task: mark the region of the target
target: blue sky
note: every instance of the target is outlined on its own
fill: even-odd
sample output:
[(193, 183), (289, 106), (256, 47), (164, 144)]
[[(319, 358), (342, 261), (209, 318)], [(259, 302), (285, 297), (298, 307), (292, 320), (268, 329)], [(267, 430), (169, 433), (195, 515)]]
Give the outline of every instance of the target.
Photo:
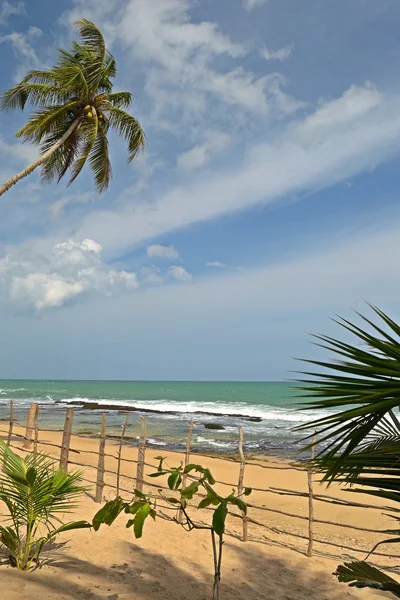
[[(65, 183), (41, 187), (39, 174), (33, 174), (1, 198), (0, 241), (0, 377), (51, 378), (285, 380), (297, 366), (293, 357), (314, 356), (319, 352), (309, 344), (309, 332), (339, 333), (329, 318), (336, 312), (348, 317), (368, 300), (400, 318), (398, 249), (400, 229), (400, 79), (398, 75), (400, 4), (395, 0), (303, 0), (64, 0), (57, 2), (0, 0), (0, 89), (11, 87), (29, 69), (52, 65), (57, 47), (68, 45), (76, 18), (88, 17), (101, 27), (119, 65), (116, 89), (128, 89), (136, 96), (131, 110), (146, 129), (147, 150), (129, 166), (122, 140), (110, 138), (113, 180), (107, 193), (98, 196), (87, 171), (68, 189)], [(24, 113), (0, 114), (0, 178), (4, 180), (36, 157), (37, 149), (19, 143), (13, 134), (28, 116)]]

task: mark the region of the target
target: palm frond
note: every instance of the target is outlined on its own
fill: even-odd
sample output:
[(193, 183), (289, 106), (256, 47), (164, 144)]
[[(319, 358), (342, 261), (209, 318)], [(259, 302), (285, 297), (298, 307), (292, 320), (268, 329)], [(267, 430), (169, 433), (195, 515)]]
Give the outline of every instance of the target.
[[(304, 373), (308, 378), (300, 380), (298, 386), (306, 400), (301, 402), (302, 410), (328, 409), (329, 413), (323, 417), (299, 426), (299, 430), (310, 428), (320, 430), (320, 442), (330, 442), (320, 453), (322, 465), (324, 456), (329, 463), (326, 479), (331, 478), (338, 474), (341, 467), (353, 451), (371, 443), (373, 448), (379, 446), (376, 437), (385, 437), (389, 441), (400, 432), (396, 423), (395, 409), (400, 406), (400, 341), (397, 337), (400, 331), (393, 321), (376, 308), (372, 307), (376, 314), (383, 319), (388, 331), (366, 318), (362, 318), (368, 325), (372, 325), (376, 335), (344, 319), (336, 321), (344, 328), (358, 338), (366, 348), (343, 342), (327, 336), (315, 336), (323, 342), (322, 346), (340, 357), (338, 361), (305, 361), (324, 370), (321, 374), (316, 371)], [(339, 408), (340, 412), (332, 413), (332, 408)]]
[(71, 177), (68, 184), (69, 186), (75, 180), (82, 170), (95, 144), (98, 133), (99, 123), (97, 115), (93, 115), (92, 117), (86, 117), (82, 122), (79, 132), (79, 136), (81, 139), (81, 150), (78, 157), (73, 164)]
[(129, 92), (115, 92), (107, 95), (107, 99), (114, 107), (119, 108), (123, 107), (127, 108), (131, 105), (133, 98), (132, 94)]
[(109, 158), (107, 137), (102, 126), (100, 124), (98, 131), (97, 137), (91, 151), (89, 162), (94, 176), (96, 185), (99, 191), (102, 192), (108, 188), (112, 174), (111, 164)]
[(75, 114), (74, 112), (78, 106), (78, 101), (74, 100), (65, 104), (52, 106), (46, 108), (35, 112), (31, 117), (26, 125), (17, 132), (16, 137), (23, 137), (27, 140), (35, 141), (36, 143), (40, 143), (43, 138), (59, 128), (60, 123), (70, 119), (70, 124), (74, 120)]
[(104, 38), (100, 30), (89, 20), (84, 18), (75, 22), (75, 26), (77, 29), (82, 40), (83, 44), (90, 48), (91, 51), (102, 58), (103, 61), (106, 50)]
[(378, 569), (364, 562), (352, 562), (339, 566), (334, 574), (338, 577), (339, 581), (349, 583), (350, 587), (363, 588), (370, 588), (382, 591), (390, 591), (395, 597), (400, 598), (400, 584), (395, 580)]
[(128, 161), (132, 161), (140, 150), (144, 148), (145, 142), (145, 135), (137, 119), (119, 108), (111, 106), (107, 108), (108, 116), (110, 126), (116, 129), (120, 135), (124, 137), (127, 142), (129, 154)]

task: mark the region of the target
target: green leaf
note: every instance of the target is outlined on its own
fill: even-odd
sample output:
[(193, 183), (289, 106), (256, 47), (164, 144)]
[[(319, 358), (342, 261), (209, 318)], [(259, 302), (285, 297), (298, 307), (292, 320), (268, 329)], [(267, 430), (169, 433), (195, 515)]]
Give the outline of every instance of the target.
[(51, 537), (52, 537), (59, 534), (60, 533), (72, 530), (79, 529), (91, 528), (92, 524), (87, 521), (83, 520), (79, 521), (77, 521), (68, 523), (61, 526), (52, 532), (50, 533)]
[(197, 472), (203, 473), (204, 471), (204, 470), (202, 466), (197, 464), (192, 463), (187, 465), (186, 465), (183, 472), (186, 474), (187, 474), (194, 470)]
[(140, 500), (135, 502), (131, 505), (127, 505), (125, 508), (125, 513), (128, 514), (136, 514), (137, 511), (143, 506), (144, 502), (145, 501)]
[(26, 475), (26, 480), (28, 483), (31, 488), (33, 486), (36, 479), (36, 469), (33, 467), (31, 467), (27, 470)]
[(206, 508), (212, 504), (211, 498), (207, 497), (206, 498), (202, 499), (199, 504), (197, 508), (200, 509), (202, 509)]
[(136, 489), (134, 490), (135, 496), (136, 496), (146, 501), (147, 501), (147, 499), (145, 495), (140, 491)]
[(219, 505), (222, 500), (223, 500), (207, 482), (204, 482), (204, 486), (207, 492), (207, 497), (213, 505)]
[(208, 468), (203, 470), (204, 478), (212, 485), (214, 485), (216, 482), (209, 469)]
[(190, 485), (185, 488), (181, 490), (181, 496), (187, 500), (189, 500), (193, 498), (193, 497), (198, 491), (200, 484), (201, 483), (197, 481), (193, 481)]
[(171, 490), (175, 490), (178, 489), (182, 481), (182, 477), (180, 471), (177, 470), (172, 472), (168, 478), (168, 486)]
[(169, 472), (163, 471), (159, 471), (161, 472), (157, 472), (148, 474), (148, 477), (154, 478), (162, 476), (167, 474)]
[(136, 538), (138, 539), (142, 537), (143, 526), (146, 519), (149, 515), (152, 509), (149, 503), (146, 503), (138, 510), (135, 516), (134, 521), (134, 533)]
[(163, 470), (163, 463), (166, 459), (166, 457), (160, 456), (156, 456), (155, 459), (159, 461), (158, 468), (157, 466), (157, 471), (162, 472)]
[(233, 495), (232, 495), (227, 498), (227, 499), (230, 503), (236, 506), (245, 514), (247, 514), (247, 506), (245, 502), (239, 498)]
[(172, 504), (181, 504), (181, 501), (179, 499), (172, 497), (169, 497), (165, 498), (167, 502), (168, 502)]
[(252, 492), (252, 488), (250, 487), (245, 487), (243, 492), (245, 496), (249, 496)]
[(95, 531), (99, 529), (101, 524), (111, 525), (117, 517), (124, 509), (126, 507), (126, 503), (122, 499), (118, 498), (105, 504), (104, 507), (97, 512), (93, 519), (92, 524)]
[(225, 499), (218, 507), (214, 512), (212, 522), (212, 527), (215, 533), (220, 536), (224, 535), (225, 529), (225, 523), (226, 517), (228, 513), (227, 502)]

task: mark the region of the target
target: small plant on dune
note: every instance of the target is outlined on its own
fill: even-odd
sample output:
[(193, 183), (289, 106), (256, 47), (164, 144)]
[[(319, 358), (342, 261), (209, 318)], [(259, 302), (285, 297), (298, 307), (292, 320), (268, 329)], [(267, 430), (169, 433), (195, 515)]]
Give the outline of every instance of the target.
[[(400, 504), (400, 422), (398, 416), (400, 405), (400, 326), (378, 308), (371, 307), (379, 318), (379, 324), (362, 315), (358, 315), (369, 328), (364, 328), (344, 319), (336, 322), (357, 338), (354, 345), (326, 336), (315, 336), (318, 345), (333, 352), (339, 360), (307, 362), (324, 370), (305, 373), (306, 379), (301, 380), (301, 390), (308, 399), (302, 407), (313, 411), (321, 408), (329, 411), (326, 416), (303, 425), (299, 429), (316, 428), (320, 431), (319, 443), (324, 442), (322, 449), (314, 460), (314, 468), (323, 474), (323, 481), (328, 483), (337, 482), (345, 486), (349, 492), (363, 493)], [(395, 597), (400, 598), (400, 583), (385, 573), (364, 561), (358, 561), (339, 565), (335, 573), (339, 580), (357, 588), (371, 588), (392, 593)], [(395, 536), (377, 543), (367, 557), (381, 544), (400, 544), (400, 526), (399, 508), (392, 508), (398, 514), (390, 515), (396, 522), (395, 529), (385, 530), (381, 532)], [(329, 409), (337, 409), (336, 413)]]
[[(158, 506), (155, 498), (135, 490), (135, 495), (130, 503), (118, 498), (109, 502), (93, 517), (93, 528), (97, 531), (102, 523), (111, 525), (122, 511), (130, 516), (126, 528), (133, 527), (135, 538), (141, 538), (144, 522), (149, 515), (155, 520), (157, 515), (165, 519), (165, 515), (161, 514), (158, 508), (171, 509), (175, 512), (174, 520), (187, 531), (198, 530), (206, 530), (210, 532), (214, 567), (214, 576), (213, 599), (220, 600), (220, 589), (222, 558), (226, 518), (228, 514), (229, 505), (233, 505), (239, 508), (243, 514), (247, 514), (247, 504), (233, 491), (229, 496), (223, 497), (218, 494), (213, 487), (216, 482), (209, 469), (197, 464), (190, 464), (185, 467), (167, 467), (164, 457), (155, 457), (160, 461), (156, 472), (149, 474), (151, 478), (167, 477), (168, 489), (177, 494), (171, 497), (159, 489), (159, 498), (166, 504)], [(190, 513), (193, 506), (189, 504), (201, 490), (203, 497), (197, 505), (197, 509), (206, 509), (211, 508), (213, 511), (211, 525), (194, 521)], [(184, 487), (186, 477), (193, 473), (199, 474), (189, 485)], [(251, 492), (251, 488), (245, 488), (243, 495), (248, 496)]]
[(0, 500), (7, 509), (7, 514), (2, 514), (4, 525), (0, 525), (0, 543), (6, 550), (11, 564), (21, 570), (27, 571), (35, 564), (39, 564), (39, 557), (46, 543), (59, 533), (71, 530), (92, 527), (88, 521), (62, 522), (59, 516), (76, 508), (76, 501), (86, 488), (79, 485), (80, 472), (66, 473), (55, 467), (53, 459), (43, 454), (31, 454), (24, 458), (16, 454), (0, 439), (0, 459), (2, 470), (0, 474)]

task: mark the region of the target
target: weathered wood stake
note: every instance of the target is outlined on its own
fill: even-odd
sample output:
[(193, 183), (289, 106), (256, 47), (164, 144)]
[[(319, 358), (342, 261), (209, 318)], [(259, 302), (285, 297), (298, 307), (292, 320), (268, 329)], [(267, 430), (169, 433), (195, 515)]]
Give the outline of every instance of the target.
[(145, 458), (146, 438), (146, 418), (141, 416), (140, 421), (140, 437), (138, 451), (137, 473), (136, 476), (136, 489), (141, 492), (143, 491), (144, 467)]
[(34, 428), (34, 449), (33, 451), (35, 455), (37, 454), (38, 444), (39, 427), (38, 426), (38, 417), (39, 405), (36, 405), (35, 415)]
[[(309, 539), (307, 553), (307, 557), (312, 557), (313, 543), (313, 539), (314, 535), (313, 531), (314, 527), (314, 518), (313, 495), (313, 488), (312, 471), (309, 467), (307, 472), (308, 480), (309, 502)], [(314, 444), (311, 448), (311, 460), (315, 459), (314, 458), (315, 452), (315, 448)], [(316, 441), (316, 432), (313, 439), (313, 445)]]
[(14, 420), (13, 401), (11, 398), (10, 403), (10, 413), (9, 428), (7, 441), (7, 445), (10, 446), (11, 445), (11, 441), (13, 428)]
[(69, 407), (66, 411), (61, 450), (60, 457), (60, 468), (66, 472), (68, 471), (69, 452), (72, 429), (73, 420), (74, 414), (74, 407)]
[[(239, 425), (239, 446), (240, 464), (240, 468), (238, 486), (238, 493), (239, 497), (242, 497), (244, 488), (243, 487), (244, 474), (245, 466), (245, 461), (243, 447), (243, 429), (242, 425)], [(242, 519), (243, 531), (242, 538), (243, 542), (247, 542), (248, 538), (248, 520), (247, 515), (243, 514)]]
[(102, 502), (103, 492), (104, 487), (105, 455), (106, 431), (106, 415), (104, 412), (102, 415), (102, 423), (100, 436), (98, 465), (97, 476), (96, 491), (95, 498), (95, 502), (100, 503)]
[(22, 448), (29, 449), (32, 447), (32, 442), (33, 434), (35, 426), (35, 417), (36, 413), (37, 403), (33, 402), (32, 403), (29, 410), (27, 423), (25, 436), (25, 440)]
[(116, 489), (117, 487), (116, 495), (119, 496), (120, 484), (121, 457), (123, 441), (126, 430), (128, 423), (129, 417), (129, 413), (127, 413), (126, 419), (122, 430), (118, 452), (117, 474)]
[[(186, 449), (184, 465), (185, 467), (189, 464), (190, 460), (190, 455), (191, 441), (192, 433), (194, 425), (194, 421), (192, 420), (191, 419), (189, 426), (188, 434), (186, 444)], [(178, 513), (178, 522), (182, 524), (183, 518), (183, 513), (181, 509), (180, 509)], [(186, 488), (187, 476), (185, 473), (182, 478), (182, 488)]]

